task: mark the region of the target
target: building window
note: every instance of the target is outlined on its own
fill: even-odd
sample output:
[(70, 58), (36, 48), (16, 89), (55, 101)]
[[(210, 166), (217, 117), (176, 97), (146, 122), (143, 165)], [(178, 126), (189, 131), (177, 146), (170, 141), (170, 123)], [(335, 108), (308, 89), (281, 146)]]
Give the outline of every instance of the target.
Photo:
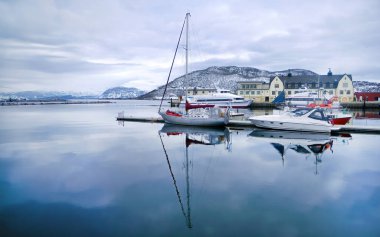
[(251, 95), (254, 95), (255, 93), (255, 91), (251, 91)]
[(349, 89), (348, 91), (347, 89), (346, 94), (349, 95), (351, 94)]
[(272, 95), (275, 95), (275, 91), (272, 91)]
[(243, 91), (240, 91), (240, 95), (243, 95)]
[(344, 94), (343, 90), (340, 90), (340, 95), (343, 95)]
[(242, 89), (245, 89), (245, 84), (242, 84)]
[(279, 88), (279, 84), (275, 84), (275, 88)]
[(258, 87), (256, 86), (258, 85), (254, 84), (253, 83), (252, 88), (256, 89)]
[(249, 95), (250, 91), (246, 91), (246, 95)]
[(256, 94), (259, 95), (261, 94), (260, 91), (257, 91)]
[(288, 91), (288, 95), (291, 95), (291, 91)]
[(348, 87), (348, 83), (343, 83), (343, 87), (346, 88)]
[(333, 95), (333, 90), (330, 90), (329, 93), (331, 95)]

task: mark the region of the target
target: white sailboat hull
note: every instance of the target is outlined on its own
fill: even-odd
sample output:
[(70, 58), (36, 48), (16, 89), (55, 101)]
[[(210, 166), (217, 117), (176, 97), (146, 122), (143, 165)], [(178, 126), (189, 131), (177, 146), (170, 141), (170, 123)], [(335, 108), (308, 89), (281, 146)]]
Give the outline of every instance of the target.
[(218, 117), (214, 118), (206, 117), (198, 116), (200, 117), (190, 116), (185, 116), (185, 115), (180, 117), (178, 116), (168, 115), (167, 113), (160, 111), (159, 113), (162, 117), (166, 123), (181, 125), (192, 126), (225, 126), (226, 122), (229, 122), (223, 117)]

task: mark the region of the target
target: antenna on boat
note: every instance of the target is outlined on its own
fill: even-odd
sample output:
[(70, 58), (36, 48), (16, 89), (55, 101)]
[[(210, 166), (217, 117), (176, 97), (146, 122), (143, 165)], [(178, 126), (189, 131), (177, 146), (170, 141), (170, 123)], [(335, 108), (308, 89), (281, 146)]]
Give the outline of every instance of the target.
[[(189, 17), (191, 16), (190, 13), (186, 13), (186, 49), (185, 47), (186, 53), (186, 64), (185, 79), (186, 83), (188, 83), (188, 52), (189, 48), (188, 43), (189, 24)], [(188, 84), (185, 84), (186, 85), (185, 102), (187, 101), (188, 93)]]
[(162, 105), (163, 100), (167, 89), (168, 84), (173, 67), (176, 56), (178, 49), (179, 45), (182, 35), (185, 24), (185, 23), (187, 20), (188, 14), (191, 15), (189, 14), (191, 13), (187, 13), (181, 29), (180, 35), (177, 43), (174, 55), (170, 69), (166, 84), (164, 90), (163, 95), (161, 99), (160, 105), (158, 111), (159, 112), (160, 112)]

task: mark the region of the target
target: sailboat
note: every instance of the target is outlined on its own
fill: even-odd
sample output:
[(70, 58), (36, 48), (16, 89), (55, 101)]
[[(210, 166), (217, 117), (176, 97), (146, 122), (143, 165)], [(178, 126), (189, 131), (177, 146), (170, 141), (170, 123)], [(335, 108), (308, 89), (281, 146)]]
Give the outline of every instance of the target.
[[(179, 44), (181, 40), (183, 31), (186, 24), (186, 48), (185, 46), (186, 54), (186, 67), (185, 80), (188, 81), (188, 39), (189, 23), (190, 13), (187, 13), (184, 20), (177, 45), (172, 62), (167, 81), (163, 94), (159, 108), (158, 113), (164, 120), (167, 123), (182, 125), (201, 126), (224, 126), (228, 123), (229, 119), (229, 108), (225, 113), (221, 108), (217, 107), (209, 108), (199, 108), (194, 111), (184, 113), (170, 110), (162, 111), (162, 104), (167, 88), (171, 73), (174, 63), (178, 49)], [(187, 89), (186, 92), (186, 97), (185, 102), (187, 99)]]

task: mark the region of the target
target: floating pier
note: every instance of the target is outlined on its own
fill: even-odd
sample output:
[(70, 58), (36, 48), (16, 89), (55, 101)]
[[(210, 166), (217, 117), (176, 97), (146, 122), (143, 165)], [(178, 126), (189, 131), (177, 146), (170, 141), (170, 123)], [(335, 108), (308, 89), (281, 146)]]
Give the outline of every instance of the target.
[(134, 117), (131, 116), (127, 117), (117, 117), (116, 120), (118, 121), (135, 122), (139, 122), (156, 123), (164, 123), (164, 120), (162, 118), (156, 117)]
[[(340, 125), (332, 128), (331, 134), (350, 133), (374, 134), (380, 134), (380, 127), (374, 126), (368, 126), (348, 125)], [(117, 121), (134, 122), (160, 123), (164, 123), (163, 119), (159, 117), (135, 117), (129, 116), (125, 117), (122, 113), (119, 113), (119, 115), (116, 119)], [(251, 127), (255, 127), (250, 121), (244, 120), (230, 120), (228, 124), (225, 126), (229, 127), (233, 127), (236, 128), (240, 127), (244, 128)]]

